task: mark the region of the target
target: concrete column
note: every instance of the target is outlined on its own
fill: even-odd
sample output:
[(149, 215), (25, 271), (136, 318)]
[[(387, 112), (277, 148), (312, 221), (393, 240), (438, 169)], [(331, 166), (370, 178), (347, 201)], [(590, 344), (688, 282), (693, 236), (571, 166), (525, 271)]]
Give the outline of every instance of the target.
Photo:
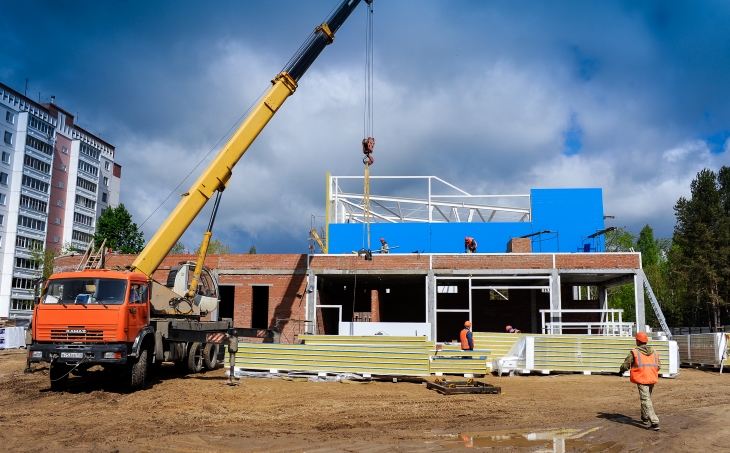
[(309, 333), (316, 334), (317, 315), (316, 311), (317, 299), (317, 277), (314, 272), (315, 271), (309, 270), (305, 291), (306, 302), (305, 315), (305, 319), (315, 321), (312, 323), (308, 323), (307, 327)]
[[(551, 277), (552, 282), (551, 286), (550, 303), (550, 309), (555, 310), (561, 310), (561, 288), (560, 275), (557, 269), (551, 269)], [(562, 322), (562, 316), (556, 314), (552, 314), (549, 318), (551, 322)], [(558, 329), (553, 331), (555, 333), (562, 333), (562, 329)]]
[(371, 292), (371, 322), (380, 322), (380, 311), (379, 294), (379, 290), (373, 289)]
[(433, 271), (430, 269), (426, 277), (426, 321), (431, 324), (431, 340), (435, 341), (436, 337), (436, 279)]
[(637, 332), (644, 330), (646, 325), (645, 314), (644, 297), (643, 278), (644, 274), (642, 269), (636, 269), (634, 277), (635, 295), (635, 302), (636, 320)]

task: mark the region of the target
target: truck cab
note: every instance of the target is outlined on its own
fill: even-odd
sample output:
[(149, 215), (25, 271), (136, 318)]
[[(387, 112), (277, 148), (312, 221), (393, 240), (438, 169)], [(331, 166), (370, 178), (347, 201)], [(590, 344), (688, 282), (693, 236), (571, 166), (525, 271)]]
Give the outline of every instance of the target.
[(32, 326), (34, 342), (30, 349), (30, 359), (35, 362), (45, 361), (51, 363), (51, 369), (64, 369), (84, 363), (103, 364), (126, 364), (134, 354), (133, 347), (142, 330), (149, 325), (150, 309), (150, 286), (146, 276), (138, 272), (101, 270), (86, 270), (79, 272), (56, 273), (48, 280), (33, 314)]

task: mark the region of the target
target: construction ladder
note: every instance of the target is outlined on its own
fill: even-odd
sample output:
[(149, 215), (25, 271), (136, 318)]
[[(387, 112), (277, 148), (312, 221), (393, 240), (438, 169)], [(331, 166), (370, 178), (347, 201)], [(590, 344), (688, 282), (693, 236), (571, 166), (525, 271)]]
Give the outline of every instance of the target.
[(665, 320), (663, 313), (655, 296), (648, 280), (645, 273), (642, 272), (643, 282), (650, 299), (653, 309), (658, 320), (660, 324), (668, 339), (671, 339), (671, 333)]
[(101, 246), (95, 254), (94, 249), (94, 243), (93, 238), (87, 248), (78, 267), (77, 266), (77, 271), (88, 269), (99, 269), (104, 268), (105, 246), (106, 239), (103, 241)]

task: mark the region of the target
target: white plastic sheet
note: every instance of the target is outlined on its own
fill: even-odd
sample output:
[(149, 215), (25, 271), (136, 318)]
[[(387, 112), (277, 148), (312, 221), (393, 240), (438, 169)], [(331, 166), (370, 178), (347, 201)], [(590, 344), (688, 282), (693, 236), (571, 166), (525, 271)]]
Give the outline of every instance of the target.
[(4, 328), (0, 328), (0, 349), (11, 349), (20, 348), (25, 346), (25, 327), (6, 327)]

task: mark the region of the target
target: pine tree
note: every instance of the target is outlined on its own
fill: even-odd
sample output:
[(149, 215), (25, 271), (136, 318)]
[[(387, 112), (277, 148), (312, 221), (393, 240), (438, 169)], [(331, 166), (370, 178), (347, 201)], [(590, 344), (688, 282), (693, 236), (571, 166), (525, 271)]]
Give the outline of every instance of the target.
[(640, 232), (636, 245), (636, 249), (642, 254), (642, 264), (645, 266), (654, 266), (659, 263), (660, 251), (659, 247), (654, 238), (653, 229), (647, 224)]
[(729, 178), (727, 166), (720, 170), (721, 180), (715, 172), (708, 169), (701, 170), (691, 184), (691, 198), (688, 200), (681, 196), (674, 207), (677, 221), (675, 227), (670, 259), (675, 273), (686, 289), (685, 298), (687, 304), (693, 308), (693, 323), (698, 324), (703, 321), (698, 317), (702, 310), (708, 315), (708, 324), (712, 327), (721, 326), (721, 307), (726, 306), (727, 298), (723, 299), (721, 292), (727, 284), (728, 215), (723, 202), (729, 188), (726, 183)]

